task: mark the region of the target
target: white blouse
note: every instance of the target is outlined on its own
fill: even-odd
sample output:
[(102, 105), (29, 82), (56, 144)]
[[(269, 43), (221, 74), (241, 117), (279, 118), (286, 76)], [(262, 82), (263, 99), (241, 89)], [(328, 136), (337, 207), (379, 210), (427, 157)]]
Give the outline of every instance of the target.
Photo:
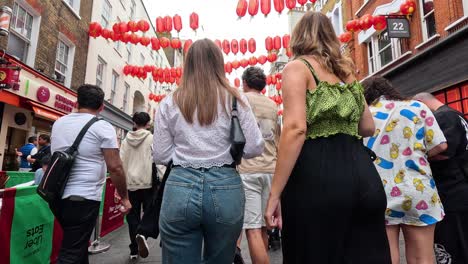
[[(171, 94), (166, 97), (160, 104), (159, 109), (156, 114), (154, 126), (153, 151), (154, 162), (157, 164), (167, 165), (171, 159), (174, 165), (179, 165), (183, 167), (200, 168), (207, 168), (231, 164), (233, 163), (233, 159), (230, 153), (231, 142), (230, 141), (230, 132), (231, 120), (230, 107), (228, 108), (228, 114), (226, 114), (220, 101), (218, 105), (218, 117), (210, 126), (201, 126), (197, 120), (195, 111), (193, 124), (189, 124), (185, 119), (180, 111)], [(247, 105), (243, 107), (239, 102), (238, 105), (238, 115), (242, 129), (246, 139), (246, 143), (243, 157), (247, 159), (261, 155), (264, 148), (264, 141), (251, 108), (246, 97), (242, 95), (242, 101)]]

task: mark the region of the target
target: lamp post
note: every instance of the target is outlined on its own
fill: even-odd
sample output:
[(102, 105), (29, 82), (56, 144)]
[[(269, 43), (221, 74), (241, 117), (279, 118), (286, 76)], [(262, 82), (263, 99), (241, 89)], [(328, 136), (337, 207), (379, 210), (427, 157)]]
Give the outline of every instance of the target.
[(10, 7), (6, 6), (2, 6), (1, 8), (0, 6), (0, 35), (3, 36), (8, 36), (9, 32), (11, 18), (12, 14), (12, 10)]

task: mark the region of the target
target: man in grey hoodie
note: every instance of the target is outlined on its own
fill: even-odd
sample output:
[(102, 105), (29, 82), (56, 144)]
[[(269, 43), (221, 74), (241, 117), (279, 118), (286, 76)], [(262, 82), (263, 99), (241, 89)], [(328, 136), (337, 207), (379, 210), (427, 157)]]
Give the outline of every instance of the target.
[[(135, 129), (127, 134), (121, 145), (120, 154), (123, 164), (124, 170), (127, 176), (127, 187), (130, 201), (132, 208), (127, 216), (126, 215), (128, 224), (131, 243), (130, 244), (130, 259), (138, 259), (138, 242), (147, 244), (144, 238), (136, 239), (137, 235), (137, 229), (141, 220), (141, 209), (145, 210), (150, 203), (153, 195), (152, 182), (152, 149), (153, 135), (146, 129), (150, 121), (150, 116), (144, 112), (138, 112), (133, 115), (133, 119)], [(144, 247), (147, 245), (140, 245)]]

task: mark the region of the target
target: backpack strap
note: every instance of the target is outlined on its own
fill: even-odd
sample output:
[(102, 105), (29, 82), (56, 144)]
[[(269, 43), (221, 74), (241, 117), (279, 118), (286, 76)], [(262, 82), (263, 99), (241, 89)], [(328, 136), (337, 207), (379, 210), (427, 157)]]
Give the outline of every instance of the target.
[(69, 148), (73, 151), (76, 151), (78, 148), (78, 146), (82, 140), (84, 136), (88, 130), (93, 124), (101, 119), (97, 117), (93, 117), (81, 130), (74, 142), (72, 146)]
[(317, 75), (314, 69), (310, 63), (305, 59), (303, 58), (298, 59), (303, 62), (308, 68), (313, 76), (313, 77), (315, 81), (317, 86), (320, 82), (320, 80)]

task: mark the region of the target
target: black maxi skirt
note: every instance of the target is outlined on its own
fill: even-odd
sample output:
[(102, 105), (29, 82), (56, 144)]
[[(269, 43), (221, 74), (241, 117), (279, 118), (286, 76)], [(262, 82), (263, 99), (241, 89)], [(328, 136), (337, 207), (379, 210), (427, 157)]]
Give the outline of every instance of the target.
[(355, 137), (343, 134), (339, 134), (330, 137), (306, 140), (281, 198), (282, 205), (283, 225), (282, 235), (283, 243), (283, 264), (306, 264), (310, 263), (325, 264), (364, 264), (368, 263), (377, 264), (384, 264), (391, 263), (390, 251), (385, 228), (386, 195), (379, 175), (361, 141)]

